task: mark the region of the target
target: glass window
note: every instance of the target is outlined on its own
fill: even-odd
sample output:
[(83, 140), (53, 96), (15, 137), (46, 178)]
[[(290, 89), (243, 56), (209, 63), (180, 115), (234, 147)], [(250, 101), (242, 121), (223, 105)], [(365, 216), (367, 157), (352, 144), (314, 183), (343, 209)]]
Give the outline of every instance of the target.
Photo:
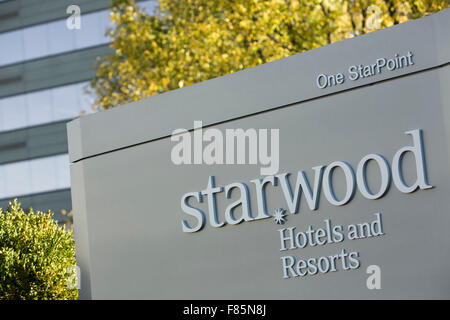
[(23, 40), (22, 36), (23, 36), (22, 30), (17, 30), (9, 32), (0, 34), (0, 47), (1, 45), (0, 54), (0, 65), (4, 65), (13, 63), (25, 59), (23, 54), (24, 50), (23, 45)]
[(53, 121), (52, 104), (50, 92), (51, 91), (45, 90), (35, 92), (26, 94), (27, 114), (28, 121), (27, 125), (36, 125)]
[(69, 120), (84, 114), (93, 113), (92, 107), (94, 99), (91, 95), (85, 92), (89, 82), (83, 82), (60, 87), (48, 89), (0, 99), (0, 131), (12, 130), (24, 127), (49, 123), (54, 121)]
[(89, 14), (81, 16), (81, 29), (74, 29), (75, 37), (76, 48), (82, 48), (96, 45), (100, 43), (100, 39), (98, 31), (100, 27), (99, 22), (97, 18), (97, 14)]
[(57, 188), (60, 189), (70, 187), (70, 166), (69, 158), (68, 154), (59, 156), (55, 159), (56, 161), (56, 168), (57, 184)]
[(25, 59), (28, 60), (44, 56), (50, 54), (48, 46), (48, 40), (47, 23), (42, 25), (34, 26), (23, 29), (24, 47)]
[(21, 127), (25, 127), (27, 124), (27, 120), (25, 100), (25, 95), (18, 95), (20, 96), (15, 96), (2, 99), (2, 104), (1, 109), (3, 124), (3, 130), (10, 130), (15, 129)]
[(57, 189), (56, 173), (55, 169), (56, 161), (55, 157), (51, 157), (47, 158), (35, 159), (30, 161), (31, 171), (31, 193), (36, 193), (40, 192), (44, 190), (52, 190)]
[(102, 11), (97, 13), (97, 20), (99, 21), (98, 36), (101, 42), (106, 43), (111, 41), (110, 36), (106, 37), (105, 35), (106, 29), (111, 28), (113, 25), (111, 21), (109, 19), (109, 11)]
[(3, 124), (3, 111), (2, 113), (3, 107), (3, 99), (0, 99), (0, 132), (3, 131), (4, 131)]
[(94, 103), (94, 98), (91, 94), (87, 92), (87, 89), (89, 84), (90, 83), (86, 82), (84, 83), (76, 84), (75, 86), (78, 94), (79, 108), (79, 113), (84, 112), (82, 113), (87, 114), (92, 113), (92, 107)]
[(4, 198), (16, 195), (30, 194), (31, 192), (30, 162), (28, 161), (21, 161), (23, 162), (18, 162), (4, 165), (5, 175), (5, 195), (1, 198)]
[(18, 162), (0, 166), (0, 199), (10, 198), (25, 195), (70, 188), (69, 158), (67, 153), (62, 155), (54, 156)]
[(59, 21), (52, 22), (48, 24), (49, 38), (49, 50), (52, 54), (56, 54), (68, 51), (75, 50), (75, 35), (74, 31), (67, 28), (65, 20), (57, 20)]
[[(1, 46), (0, 55), (0, 66), (19, 62), (25, 60), (33, 59), (55, 54), (66, 52), (77, 49), (81, 49), (110, 42), (110, 38), (105, 36), (105, 32), (107, 28), (112, 27), (112, 24), (109, 20), (109, 10), (104, 10), (96, 12), (81, 15), (81, 29), (68, 29), (66, 25), (66, 18), (59, 20), (4, 33), (0, 33), (0, 42)], [(142, 1), (137, 4), (142, 8), (146, 8), (147, 13), (152, 13), (158, 2), (156, 1)]]
[(6, 195), (6, 184), (5, 171), (4, 166), (0, 166), (0, 199), (5, 197), (3, 196)]
[(52, 89), (53, 105), (54, 115), (54, 119), (57, 120), (69, 119), (79, 114), (79, 109), (78, 94), (75, 86), (70, 85), (66, 86)]

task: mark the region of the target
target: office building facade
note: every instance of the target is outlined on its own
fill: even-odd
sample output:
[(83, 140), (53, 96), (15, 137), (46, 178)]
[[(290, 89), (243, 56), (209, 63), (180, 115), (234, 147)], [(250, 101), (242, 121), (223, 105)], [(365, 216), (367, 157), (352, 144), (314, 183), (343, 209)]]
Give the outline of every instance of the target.
[[(68, 159), (66, 125), (67, 121), (92, 112), (92, 97), (86, 91), (89, 82), (95, 75), (94, 63), (98, 57), (103, 57), (111, 52), (109, 45), (110, 39), (105, 36), (105, 30), (111, 26), (109, 19), (109, 0), (0, 0), (0, 207), (5, 208), (12, 199), (18, 198), (24, 208), (32, 207), (44, 211), (50, 209), (55, 212), (55, 219), (62, 219), (61, 210), (71, 210), (69, 161)], [(67, 21), (74, 12), (67, 9), (73, 4), (80, 8), (80, 29), (69, 27)], [(150, 11), (155, 4), (155, 1), (141, 1), (140, 5)]]

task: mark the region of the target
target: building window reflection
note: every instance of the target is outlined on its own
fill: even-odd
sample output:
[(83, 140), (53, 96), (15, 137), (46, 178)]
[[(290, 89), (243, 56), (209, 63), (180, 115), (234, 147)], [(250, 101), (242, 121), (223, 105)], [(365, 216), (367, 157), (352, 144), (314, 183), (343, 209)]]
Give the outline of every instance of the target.
[(0, 166), (0, 199), (4, 199), (17, 196), (21, 196), (38, 193), (70, 188), (70, 181), (69, 158), (67, 153), (62, 155), (54, 156), (24, 161), (17, 162)]
[(22, 128), (30, 126), (39, 125), (56, 121), (69, 120), (81, 115), (81, 113), (85, 114), (92, 113), (93, 98), (90, 94), (86, 93), (88, 82), (73, 84), (19, 95), (0, 99), (0, 132)]
[[(113, 26), (109, 19), (109, 10), (103, 10), (97, 12), (82, 14), (81, 19), (81, 28), (72, 30), (67, 28), (66, 23), (66, 18), (55, 21), (8, 32), (0, 33), (0, 66), (11, 64), (52, 55), (109, 43), (110, 39), (105, 33), (107, 29)], [(153, 11), (158, 1), (143, 1), (137, 3), (141, 8), (145, 8), (148, 13)]]

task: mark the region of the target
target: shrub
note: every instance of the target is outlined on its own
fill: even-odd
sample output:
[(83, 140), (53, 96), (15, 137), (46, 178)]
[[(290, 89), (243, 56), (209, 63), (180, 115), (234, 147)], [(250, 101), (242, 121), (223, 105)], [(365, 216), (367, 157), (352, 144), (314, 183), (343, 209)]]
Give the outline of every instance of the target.
[(74, 241), (70, 230), (66, 230), (64, 226), (60, 227), (53, 217), (53, 212), (44, 213), (39, 211), (35, 212), (30, 208), (28, 215), (20, 206), (16, 198), (13, 203), (10, 202), (5, 212), (0, 207), (0, 299), (43, 299), (78, 299), (78, 292), (75, 286), (71, 286), (68, 280), (74, 278), (75, 268), (71, 267), (76, 265)]

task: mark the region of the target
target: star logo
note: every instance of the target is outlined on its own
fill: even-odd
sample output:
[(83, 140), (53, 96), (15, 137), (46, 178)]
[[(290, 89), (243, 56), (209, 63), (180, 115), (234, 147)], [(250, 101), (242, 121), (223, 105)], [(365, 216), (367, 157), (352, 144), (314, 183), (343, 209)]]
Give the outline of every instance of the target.
[(286, 221), (286, 217), (285, 219), (286, 214), (284, 214), (285, 210), (283, 208), (279, 208), (275, 210), (273, 217), (274, 217), (274, 221), (278, 224), (284, 224)]

